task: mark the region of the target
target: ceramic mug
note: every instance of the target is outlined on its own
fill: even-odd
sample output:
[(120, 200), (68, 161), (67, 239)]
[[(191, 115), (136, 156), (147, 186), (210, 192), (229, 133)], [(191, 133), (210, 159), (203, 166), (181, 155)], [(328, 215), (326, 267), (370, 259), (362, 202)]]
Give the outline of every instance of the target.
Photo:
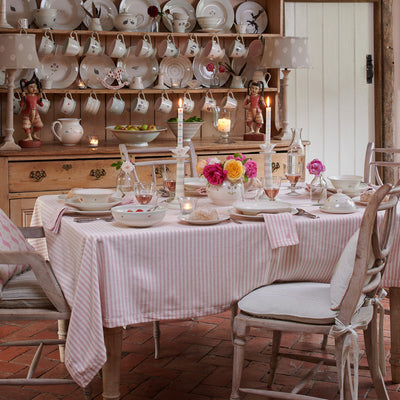
[(100, 101), (97, 97), (96, 93), (95, 92), (91, 92), (84, 104), (84, 111), (88, 113), (89, 114), (96, 115), (99, 110), (101, 102)]
[(62, 50), (62, 54), (68, 56), (74, 56), (81, 55), (82, 53), (82, 47), (81, 47), (77, 33), (74, 31), (72, 31), (69, 36), (64, 42)]
[(104, 46), (102, 46), (100, 40), (99, 36), (97, 32), (93, 32), (92, 34), (86, 41), (83, 48), (83, 54), (86, 55), (100, 55), (104, 53)]
[(186, 29), (190, 27), (190, 22), (188, 21), (188, 17), (181, 19), (173, 19), (172, 24), (173, 28), (173, 32), (182, 33), (186, 32)]
[(110, 98), (107, 104), (107, 110), (114, 113), (118, 115), (121, 115), (124, 110), (125, 106), (125, 102), (122, 98), (118, 91), (116, 92), (113, 97)]
[(235, 24), (236, 32), (240, 34), (245, 34), (247, 29), (247, 24), (243, 23), (239, 24)]
[(166, 91), (163, 91), (160, 97), (156, 99), (155, 106), (155, 110), (164, 113), (170, 113), (172, 109), (173, 104), (171, 100), (170, 100)]
[(17, 92), (16, 92), (13, 97), (13, 113), (16, 115), (20, 114), (21, 108), (20, 102), (21, 100), (21, 95)]
[(237, 101), (232, 92), (233, 91), (228, 91), (227, 96), (225, 96), (222, 100), (221, 104), (222, 108), (226, 108), (233, 109), (237, 108)]
[(132, 101), (131, 110), (138, 113), (142, 114), (146, 114), (148, 110), (149, 106), (149, 101), (146, 100), (144, 93), (140, 90), (137, 97)]
[(38, 54), (41, 56), (51, 54), (54, 52), (55, 48), (55, 43), (53, 37), (53, 36), (50, 30), (46, 30), (46, 31), (40, 42), (38, 50)]
[(28, 29), (29, 25), (28, 19), (26, 18), (19, 18), (17, 22), (18, 28), (21, 29)]
[(168, 35), (166, 39), (163, 40), (160, 44), (158, 48), (158, 55), (161, 57), (177, 57), (179, 54), (179, 49), (175, 44), (174, 38), (172, 35)]
[(132, 89), (144, 89), (144, 87), (143, 80), (141, 76), (137, 76), (139, 77), (134, 77), (133, 76), (132, 81), (129, 87)]
[(197, 55), (199, 53), (200, 49), (199, 43), (196, 35), (191, 34), (189, 38), (185, 44), (183, 50), (183, 55), (186, 57), (193, 57)]
[(60, 112), (67, 115), (72, 115), (75, 110), (76, 106), (76, 102), (73, 98), (71, 93), (69, 92), (67, 92), (62, 100), (61, 99), (60, 106)]
[(49, 110), (50, 106), (50, 99), (49, 101), (45, 93), (42, 93), (42, 104), (44, 105), (40, 106), (38, 103), (37, 108), (38, 112), (42, 114), (46, 114)]
[(220, 45), (218, 36), (217, 35), (213, 35), (211, 40), (206, 43), (203, 53), (204, 57), (209, 58), (219, 59), (223, 57), (225, 54), (225, 49), (222, 49)]
[(193, 101), (189, 92), (185, 92), (183, 98), (183, 106), (182, 104), (183, 110), (184, 112), (189, 114), (190, 113), (194, 110), (194, 101)]
[(233, 41), (230, 47), (229, 53), (229, 57), (233, 58), (237, 58), (244, 57), (247, 55), (247, 50), (244, 43), (243, 39), (241, 36), (237, 36), (235, 40), (236, 41)]
[(135, 56), (138, 57), (148, 57), (152, 56), (154, 51), (153, 46), (151, 41), (151, 37), (147, 34), (145, 34), (142, 39), (139, 40), (135, 50)]
[(207, 91), (205, 95), (200, 101), (199, 106), (202, 111), (207, 111), (209, 112), (213, 110), (216, 106), (216, 100), (214, 99), (212, 94), (211, 91)]
[(127, 53), (127, 49), (124, 38), (123, 34), (119, 33), (115, 39), (113, 39), (113, 40), (108, 48), (108, 49), (107, 53), (109, 57), (115, 58), (119, 58), (124, 57)]

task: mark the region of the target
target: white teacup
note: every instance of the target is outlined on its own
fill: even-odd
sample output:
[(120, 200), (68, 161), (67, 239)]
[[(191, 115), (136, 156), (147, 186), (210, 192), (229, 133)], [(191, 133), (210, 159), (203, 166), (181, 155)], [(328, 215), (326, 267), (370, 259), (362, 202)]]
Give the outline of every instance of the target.
[(116, 92), (113, 97), (110, 98), (107, 103), (107, 110), (114, 113), (118, 115), (121, 115), (124, 110), (125, 106), (125, 102), (122, 98), (118, 91)]
[(127, 53), (127, 48), (125, 42), (125, 40), (123, 34), (119, 33), (115, 39), (113, 39), (107, 50), (107, 53), (109, 57), (115, 58), (119, 58), (124, 57)]
[(35, 22), (38, 27), (44, 29), (44, 28), (48, 28), (50, 29), (54, 27), (57, 15), (58, 10), (54, 8), (40, 8), (33, 11), (34, 19)]
[(223, 57), (225, 54), (225, 49), (222, 49), (220, 45), (218, 36), (214, 35), (213, 35), (211, 40), (207, 42), (204, 48), (203, 55), (204, 57), (209, 58), (219, 59)]
[(160, 97), (156, 99), (155, 106), (155, 110), (164, 113), (170, 113), (172, 109), (173, 104), (171, 100), (170, 100), (166, 91), (163, 91)]
[(190, 26), (191, 25), (189, 21), (188, 22), (188, 17), (181, 19), (173, 19), (172, 24), (173, 28), (173, 32), (181, 33), (186, 32), (186, 28), (187, 30)]
[(71, 93), (69, 92), (67, 92), (64, 97), (60, 102), (60, 112), (67, 115), (72, 115), (75, 110), (76, 106), (76, 102), (73, 98)]
[(233, 58), (237, 58), (244, 57), (247, 55), (247, 50), (244, 43), (243, 38), (239, 36), (237, 36), (235, 40), (232, 43), (230, 47), (229, 53), (229, 57)]
[(216, 106), (216, 101), (213, 97), (212, 93), (209, 91), (207, 91), (204, 97), (200, 100), (199, 107), (202, 111), (207, 111), (209, 112), (213, 110)]
[(193, 101), (189, 92), (185, 92), (184, 94), (183, 101), (183, 106), (182, 104), (183, 110), (184, 112), (190, 114), (194, 109), (194, 101)]
[(163, 40), (160, 44), (158, 48), (158, 55), (161, 57), (177, 57), (179, 54), (179, 49), (175, 44), (174, 38), (172, 35), (168, 35), (166, 39)]
[(84, 104), (84, 111), (89, 114), (95, 115), (98, 113), (100, 106), (101, 103), (97, 96), (95, 92), (91, 92)]
[(38, 112), (42, 114), (46, 114), (49, 111), (50, 105), (51, 104), (47, 97), (45, 93), (42, 93), (42, 106), (38, 104), (37, 107)]
[(227, 96), (225, 96), (222, 100), (221, 104), (222, 108), (226, 108), (233, 109), (237, 108), (237, 105), (238, 103), (232, 92), (233, 91), (228, 91)]
[(93, 32), (91, 36), (86, 41), (83, 48), (83, 54), (86, 55), (100, 55), (104, 53), (104, 46), (102, 46), (100, 40), (99, 36), (97, 32)]
[(138, 57), (149, 57), (153, 55), (154, 51), (150, 36), (147, 34), (145, 34), (142, 39), (139, 40), (136, 47), (135, 52), (135, 56)]
[(74, 56), (81, 55), (82, 53), (82, 47), (81, 47), (77, 33), (75, 31), (71, 31), (70, 35), (64, 42), (64, 44), (62, 50), (62, 54), (68, 56)]
[(200, 48), (197, 37), (196, 35), (191, 34), (189, 38), (185, 44), (182, 52), (185, 57), (192, 57), (196, 56), (199, 52)]
[(147, 101), (143, 92), (139, 92), (137, 97), (132, 101), (131, 110), (138, 113), (142, 114), (146, 114), (148, 110), (149, 106), (149, 101)]
[(21, 95), (17, 92), (16, 92), (13, 97), (13, 113), (16, 115), (20, 114), (21, 108), (20, 102), (21, 100)]
[(172, 15), (173, 20), (181, 20), (186, 18), (187, 19), (188, 19), (188, 15), (184, 13), (180, 12), (173, 12)]
[(55, 43), (53, 37), (53, 36), (50, 30), (46, 30), (46, 31), (40, 42), (38, 50), (38, 54), (41, 56), (51, 54), (54, 52), (55, 48)]
[(140, 76), (136, 77), (133, 77), (132, 81), (130, 85), (130, 88), (133, 89), (144, 89), (143, 78)]
[(236, 32), (240, 34), (245, 34), (247, 29), (247, 24), (243, 23), (239, 24), (235, 24)]

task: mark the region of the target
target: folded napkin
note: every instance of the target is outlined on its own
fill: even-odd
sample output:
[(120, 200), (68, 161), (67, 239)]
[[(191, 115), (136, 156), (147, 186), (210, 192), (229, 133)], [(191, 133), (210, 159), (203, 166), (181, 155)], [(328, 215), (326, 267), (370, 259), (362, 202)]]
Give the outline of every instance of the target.
[(293, 215), (286, 213), (268, 214), (263, 214), (266, 227), (270, 243), (271, 248), (274, 249), (299, 244), (299, 239), (297, 233), (296, 226)]
[(72, 209), (68, 207), (63, 204), (58, 206), (53, 210), (52, 210), (51, 214), (43, 218), (43, 226), (54, 233), (58, 233), (60, 228), (62, 217), (66, 211), (68, 211)]

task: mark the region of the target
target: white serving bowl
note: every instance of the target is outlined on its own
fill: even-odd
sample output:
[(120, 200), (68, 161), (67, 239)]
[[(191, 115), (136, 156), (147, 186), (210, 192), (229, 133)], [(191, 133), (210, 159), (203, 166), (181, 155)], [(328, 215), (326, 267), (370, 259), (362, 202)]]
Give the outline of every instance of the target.
[(197, 20), (199, 24), (202, 29), (215, 29), (217, 28), (220, 21), (220, 18), (216, 16), (205, 16), (201, 17), (197, 17)]
[(75, 202), (84, 203), (91, 203), (89, 204), (98, 203), (108, 203), (115, 192), (113, 189), (91, 188), (77, 188), (72, 190), (72, 196)]
[(112, 132), (117, 139), (122, 143), (139, 147), (144, 147), (149, 145), (147, 144), (157, 138), (160, 133), (167, 130), (167, 128), (160, 127), (156, 127), (156, 130), (140, 130), (136, 131), (128, 130), (118, 130), (114, 129), (114, 126), (109, 126), (105, 128)]
[[(155, 205), (124, 205), (113, 207), (111, 210), (113, 216), (116, 221), (124, 225), (132, 227), (148, 227), (156, 224), (163, 220), (165, 216), (168, 206), (167, 204), (163, 204), (154, 209)], [(147, 211), (153, 209), (153, 211)]]
[(358, 191), (356, 190), (359, 190), (360, 185), (363, 178), (362, 176), (350, 175), (341, 175), (337, 176), (334, 176), (328, 177), (332, 184), (335, 188), (337, 190), (342, 190), (343, 193), (353, 193)]
[(322, 211), (330, 213), (352, 213), (358, 210), (352, 198), (343, 193), (339, 192), (329, 197), (321, 208)]
[[(185, 142), (189, 142), (199, 131), (201, 127), (204, 122), (183, 122), (183, 141)], [(168, 122), (168, 124), (173, 133), (177, 138), (178, 135), (178, 123), (176, 122)]]

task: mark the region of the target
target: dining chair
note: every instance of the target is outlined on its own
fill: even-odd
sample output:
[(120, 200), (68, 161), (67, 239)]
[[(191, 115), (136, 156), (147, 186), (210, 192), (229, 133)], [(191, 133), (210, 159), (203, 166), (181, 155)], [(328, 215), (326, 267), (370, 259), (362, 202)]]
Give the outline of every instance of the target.
[[(378, 334), (378, 313), (380, 317), (379, 324), (382, 328), (384, 315), (379, 297), (385, 296), (380, 287), (381, 279), (392, 244), (395, 230), (396, 207), (400, 191), (400, 186), (393, 187), (386, 183), (378, 189), (369, 202), (365, 210), (359, 230), (350, 238), (339, 259), (330, 283), (304, 282), (285, 282), (268, 285), (256, 289), (243, 297), (238, 304), (240, 310), (233, 323), (234, 351), (231, 400), (240, 399), (240, 392), (267, 396), (272, 398), (289, 399), (318, 398), (299, 393), (323, 364), (336, 365), (341, 399), (357, 399), (358, 389), (358, 341), (357, 330), (363, 329), (367, 359), (375, 390), (379, 399), (388, 399), (383, 377), (385, 358), (383, 343), (383, 335)], [(273, 331), (269, 376), (266, 389), (257, 389), (241, 387), (245, 345), (250, 327), (262, 328)], [(287, 354), (280, 350), (282, 332), (301, 332), (333, 335), (335, 342), (335, 361), (317, 357)], [(305, 375), (304, 379), (294, 387), (290, 394), (271, 390), (277, 368), (279, 356), (300, 359), (309, 362), (317, 362), (317, 366)], [(383, 219), (378, 223), (378, 214), (379, 210), (384, 210)], [(387, 194), (391, 195), (388, 201), (382, 202)], [(353, 367), (353, 378), (351, 373)]]
[[(59, 339), (42, 338), (0, 342), (0, 346), (38, 346), (37, 350), (33, 358), (28, 371), (26, 377), (0, 379), (0, 385), (49, 385), (72, 384), (76, 383), (72, 379), (64, 378), (48, 378), (34, 377), (43, 349), (45, 345), (55, 345), (64, 346), (66, 341), (66, 333), (60, 333), (60, 328), (65, 326), (64, 322), (68, 321), (70, 316), (70, 309), (49, 263), (27, 242), (26, 238), (36, 239), (45, 237), (43, 227), (27, 228), (17, 228), (1, 208), (0, 211), (0, 321), (41, 321), (48, 320), (59, 321)], [(90, 385), (84, 389), (85, 400), (91, 398)], [(60, 347), (60, 361), (63, 361), (63, 347)]]
[[(400, 179), (400, 148), (376, 148), (374, 142), (369, 142), (366, 151), (364, 165), (364, 182), (373, 184), (382, 185), (384, 181), (388, 181), (389, 178), (392, 184), (396, 182)], [(392, 173), (392, 176), (388, 175)]]

